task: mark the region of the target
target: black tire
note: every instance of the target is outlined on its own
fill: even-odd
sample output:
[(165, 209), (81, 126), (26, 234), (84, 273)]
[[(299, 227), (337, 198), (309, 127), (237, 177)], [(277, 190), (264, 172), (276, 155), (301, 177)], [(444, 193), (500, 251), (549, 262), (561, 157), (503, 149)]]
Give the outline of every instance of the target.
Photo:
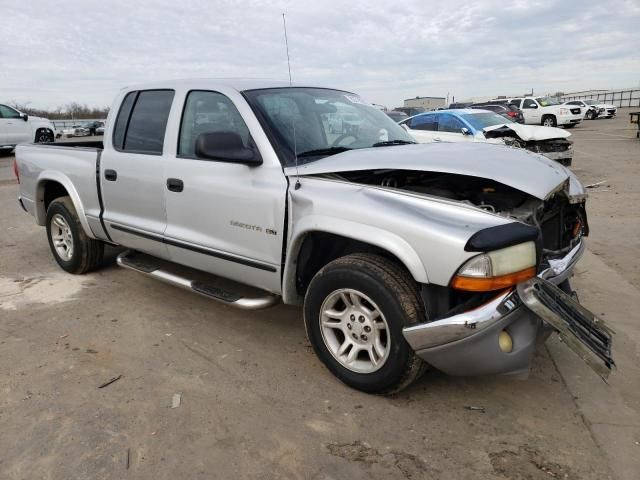
[(54, 138), (53, 133), (43, 129), (39, 129), (41, 130), (37, 130), (34, 140), (35, 143), (50, 143), (54, 142)]
[[(318, 272), (312, 280), (307, 291), (304, 304), (304, 318), (307, 335), (317, 356), (334, 375), (348, 386), (367, 393), (388, 394), (400, 391), (417, 379), (426, 370), (426, 364), (418, 357), (405, 340), (402, 331), (403, 327), (425, 321), (425, 315), (417, 285), (408, 272), (398, 264), (381, 256), (363, 253), (345, 256), (332, 261)], [(390, 336), (387, 340), (388, 355), (380, 368), (372, 373), (357, 373), (342, 365), (333, 355), (326, 344), (321, 331), (321, 308), (325, 300), (337, 291), (344, 288), (353, 289), (363, 293), (376, 304), (386, 320)]]
[(586, 111), (585, 120), (590, 120), (594, 119), (594, 112), (590, 110)]
[[(87, 237), (81, 225), (77, 214), (70, 197), (66, 196), (57, 198), (51, 202), (47, 210), (46, 223), (47, 236), (50, 248), (56, 261), (63, 270), (73, 274), (83, 274), (96, 269), (102, 264), (104, 253), (104, 246), (103, 242)], [(69, 227), (73, 241), (73, 250), (70, 259), (66, 260), (59, 255), (54, 246), (52, 235), (52, 219), (56, 214), (61, 215)]]
[[(541, 125), (544, 126), (557, 127), (557, 123), (556, 119), (554, 115), (544, 115), (542, 118)], [(549, 123), (548, 125), (544, 125), (547, 120)]]

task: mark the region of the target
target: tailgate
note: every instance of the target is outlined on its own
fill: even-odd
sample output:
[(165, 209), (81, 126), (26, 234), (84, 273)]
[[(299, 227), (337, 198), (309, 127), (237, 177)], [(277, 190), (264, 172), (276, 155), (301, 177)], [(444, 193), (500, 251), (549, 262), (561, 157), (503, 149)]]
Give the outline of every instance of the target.
[(566, 345), (573, 350), (605, 381), (615, 363), (612, 357), (612, 340), (614, 332), (605, 325), (603, 321), (553, 284), (541, 278), (534, 278), (518, 285), (518, 295), (525, 305), (547, 323), (555, 328)]

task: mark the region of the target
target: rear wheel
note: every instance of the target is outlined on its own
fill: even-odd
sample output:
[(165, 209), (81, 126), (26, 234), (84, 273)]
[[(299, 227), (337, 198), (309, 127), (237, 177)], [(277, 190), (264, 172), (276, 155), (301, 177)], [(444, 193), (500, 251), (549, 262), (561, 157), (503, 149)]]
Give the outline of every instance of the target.
[(101, 265), (104, 253), (104, 244), (100, 241), (87, 237), (80, 222), (70, 197), (66, 196), (53, 200), (47, 210), (46, 228), (50, 248), (56, 261), (63, 270), (75, 274), (83, 274), (96, 269)]
[(557, 122), (555, 116), (551, 115), (544, 115), (542, 119), (542, 126), (551, 127), (555, 127), (557, 126)]
[(366, 254), (353, 254), (334, 260), (318, 272), (311, 281), (305, 298), (304, 315), (307, 334), (316, 354), (332, 373), (347, 385), (368, 393), (393, 393), (406, 387), (421, 375), (427, 365), (417, 357), (404, 338), (402, 331), (403, 327), (424, 321), (425, 316), (417, 286), (409, 274), (398, 264), (378, 255)]

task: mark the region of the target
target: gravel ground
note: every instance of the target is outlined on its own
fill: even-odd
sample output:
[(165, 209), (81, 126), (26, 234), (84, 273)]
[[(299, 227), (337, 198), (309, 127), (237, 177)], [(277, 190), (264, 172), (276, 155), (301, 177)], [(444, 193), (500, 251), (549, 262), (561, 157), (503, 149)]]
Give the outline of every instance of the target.
[[(431, 371), (405, 392), (390, 398), (361, 394), (342, 385), (317, 361), (306, 339), (299, 309), (281, 305), (259, 313), (238, 311), (119, 268), (113, 265), (113, 250), (105, 269), (83, 277), (67, 275), (54, 264), (43, 229), (17, 207), (9, 157), (0, 159), (0, 277), (0, 479), (123, 479), (228, 478), (391, 479), (586, 479), (631, 478), (637, 473), (640, 433), (638, 422), (638, 328), (627, 314), (640, 297), (638, 191), (640, 148), (623, 110), (619, 119), (590, 121), (572, 130), (576, 151), (574, 169), (585, 183), (606, 182), (590, 192), (589, 211), (592, 233), (587, 257), (578, 271), (577, 283), (583, 302), (605, 316), (619, 332), (616, 352), (619, 368), (607, 387), (556, 340), (538, 353), (530, 378), (453, 378)], [(101, 383), (119, 377), (115, 382), (100, 390)], [(177, 393), (181, 402), (172, 408)]]

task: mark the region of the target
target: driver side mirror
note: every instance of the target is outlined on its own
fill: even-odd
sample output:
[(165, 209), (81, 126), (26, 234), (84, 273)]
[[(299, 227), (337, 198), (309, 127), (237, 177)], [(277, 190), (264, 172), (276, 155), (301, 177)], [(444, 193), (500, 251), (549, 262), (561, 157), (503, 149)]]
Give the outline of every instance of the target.
[(245, 147), (240, 135), (234, 132), (225, 131), (219, 132), (210, 132), (199, 134), (196, 140), (195, 151), (197, 157), (207, 159), (225, 162), (244, 164), (250, 166), (258, 166), (262, 164), (262, 159), (259, 153), (250, 148)]
[(20, 113), (20, 117), (24, 122), (28, 121), (28, 117), (29, 118), (27, 114), (25, 113)]
[(461, 129), (461, 133), (466, 136), (467, 135), (471, 135), (471, 134), (470, 130), (465, 127), (464, 127), (462, 128)]

